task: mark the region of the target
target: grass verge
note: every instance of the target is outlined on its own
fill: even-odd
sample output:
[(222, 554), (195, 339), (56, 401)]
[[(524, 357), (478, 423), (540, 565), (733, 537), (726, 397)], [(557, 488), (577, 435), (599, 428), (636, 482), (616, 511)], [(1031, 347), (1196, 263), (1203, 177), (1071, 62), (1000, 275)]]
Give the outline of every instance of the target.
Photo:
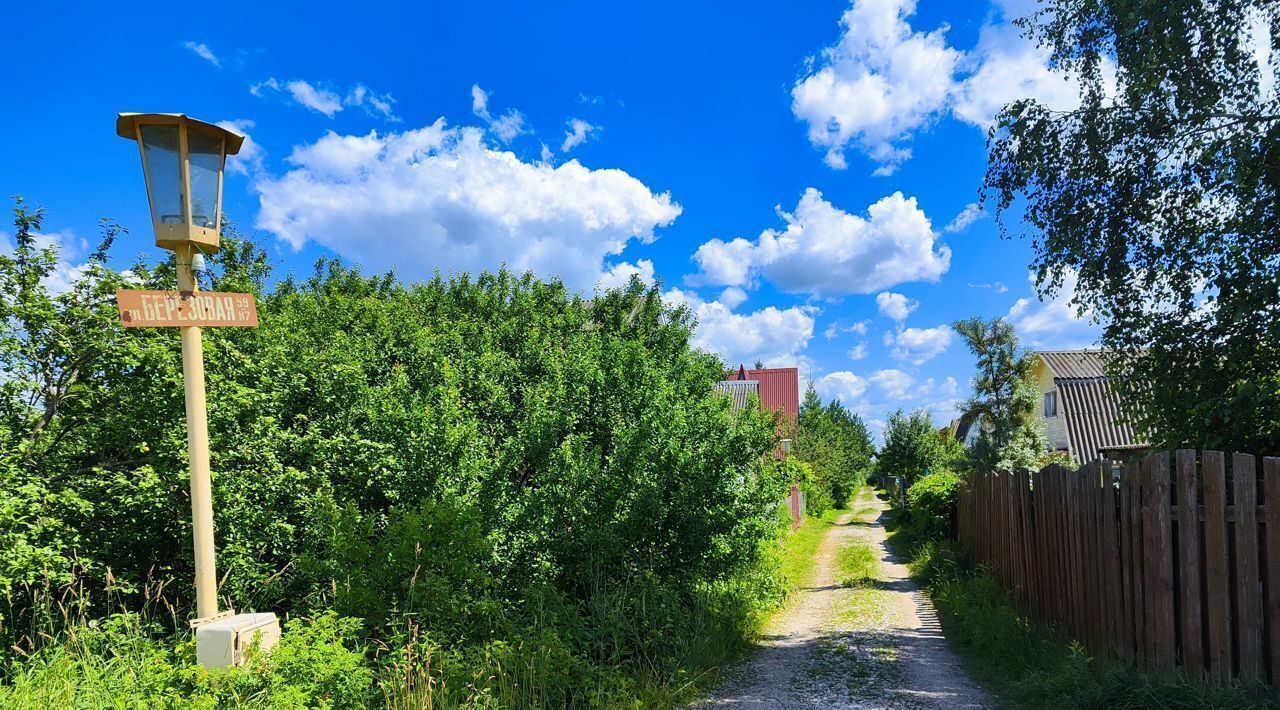
[(912, 540), (908, 528), (890, 524), (890, 541), (907, 560), (912, 574), (932, 598), (947, 639), (972, 676), (1009, 708), (1066, 708), (1171, 709), (1214, 708), (1237, 710), (1280, 707), (1280, 701), (1263, 687), (1199, 686), (1182, 677), (1147, 674), (1107, 659), (1091, 657), (1079, 643), (1031, 619), (1022, 611), (1014, 595), (1000, 586), (983, 567), (970, 566), (956, 543)]

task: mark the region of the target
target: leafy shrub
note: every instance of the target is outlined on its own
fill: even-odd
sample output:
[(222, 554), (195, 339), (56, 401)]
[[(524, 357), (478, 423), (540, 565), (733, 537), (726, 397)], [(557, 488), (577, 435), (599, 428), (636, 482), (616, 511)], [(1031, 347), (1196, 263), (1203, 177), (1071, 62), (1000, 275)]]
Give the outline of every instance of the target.
[[(310, 278), (273, 281), (266, 254), (227, 228), (221, 252), (209, 260), (215, 289), (256, 293), (262, 326), (204, 333), (220, 590), (240, 607), (321, 618), (327, 609), (363, 620), (361, 633), (381, 649), (411, 621), (449, 658), (480, 674), (487, 652), (507, 663), (532, 663), (557, 701), (584, 702), (573, 686), (586, 674), (615, 689), (633, 682), (684, 685), (678, 674), (720, 657), (710, 644), (735, 649), (777, 596), (769, 559), (786, 484), (776, 467), (760, 465), (775, 443), (774, 421), (758, 408), (736, 413), (712, 389), (725, 364), (691, 346), (693, 314), (638, 282), (584, 299), (561, 285), (503, 271), (407, 284), (323, 260)], [(53, 618), (34, 601), (31, 585), (114, 587), (126, 602), (141, 603), (149, 579), (188, 580), (193, 575), (181, 367), (178, 338), (171, 329), (122, 329), (113, 295), (120, 288), (173, 289), (174, 262), (133, 264), (127, 275), (106, 265), (114, 227), (66, 293), (48, 291), (48, 276), (61, 268), (56, 250), (37, 246), (43, 214), (18, 205), (11, 254), (0, 254), (0, 591), (9, 618), (0, 620), (0, 649), (10, 649), (21, 631)], [(189, 585), (169, 585), (169, 631), (190, 612)], [(502, 644), (526, 643), (529, 650), (554, 636), (550, 655), (501, 655)], [(103, 616), (116, 605), (84, 597), (87, 616)], [(22, 662), (4, 663), (4, 675), (24, 673)], [(57, 661), (87, 668), (83, 658), (63, 655)], [(602, 674), (602, 664), (616, 662), (626, 672)]]
[(951, 471), (943, 470), (925, 476), (917, 480), (907, 491), (908, 508), (913, 535), (918, 541), (939, 540), (946, 539), (950, 533), (951, 517), (956, 505), (960, 488), (963, 484), (962, 479)]

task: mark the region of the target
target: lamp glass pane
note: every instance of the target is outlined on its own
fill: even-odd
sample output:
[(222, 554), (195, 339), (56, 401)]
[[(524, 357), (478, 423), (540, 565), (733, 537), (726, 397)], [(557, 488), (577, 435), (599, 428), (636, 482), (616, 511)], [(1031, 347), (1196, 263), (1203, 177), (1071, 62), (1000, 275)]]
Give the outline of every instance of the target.
[(189, 129), (187, 138), (190, 172), (192, 225), (213, 229), (218, 229), (218, 195), (219, 177), (222, 167), (222, 138), (196, 129)]
[(185, 215), (181, 175), (179, 126), (175, 125), (141, 125), (140, 131), (146, 158), (148, 186), (155, 221), (164, 224), (185, 224)]

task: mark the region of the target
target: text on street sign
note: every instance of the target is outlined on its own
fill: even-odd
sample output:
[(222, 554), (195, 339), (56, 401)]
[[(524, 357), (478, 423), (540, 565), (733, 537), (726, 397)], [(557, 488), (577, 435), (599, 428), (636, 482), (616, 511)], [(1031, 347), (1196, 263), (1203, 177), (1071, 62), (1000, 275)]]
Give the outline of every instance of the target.
[(190, 326), (213, 327), (255, 327), (259, 325), (255, 299), (252, 294), (243, 293), (119, 290), (116, 294), (123, 327), (171, 327)]

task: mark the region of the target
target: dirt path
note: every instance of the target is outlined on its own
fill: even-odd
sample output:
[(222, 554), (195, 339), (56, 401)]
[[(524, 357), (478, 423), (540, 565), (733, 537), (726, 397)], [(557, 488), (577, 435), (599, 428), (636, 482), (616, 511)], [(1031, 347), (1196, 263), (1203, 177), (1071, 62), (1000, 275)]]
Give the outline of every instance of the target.
[[(883, 522), (885, 503), (873, 498), (862, 498), (830, 530), (818, 549), (813, 584), (796, 592), (798, 597), (766, 628), (760, 652), (730, 675), (729, 681), (712, 696), (695, 706), (701, 708), (945, 708), (952, 710), (995, 707), (991, 700), (968, 678), (946, 644), (931, 605), (910, 579), (905, 565), (888, 547)], [(859, 589), (841, 585), (837, 559), (839, 549), (860, 539), (867, 541), (879, 558), (879, 583)]]

